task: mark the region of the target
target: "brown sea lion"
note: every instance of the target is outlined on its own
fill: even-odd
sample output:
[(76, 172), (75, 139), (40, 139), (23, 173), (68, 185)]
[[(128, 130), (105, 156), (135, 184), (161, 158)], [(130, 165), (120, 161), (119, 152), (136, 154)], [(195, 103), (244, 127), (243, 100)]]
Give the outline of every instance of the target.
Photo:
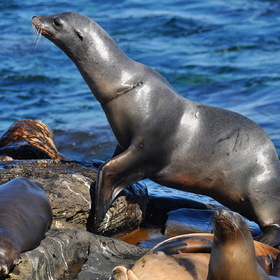
[(204, 194), (212, 197), (233, 210), (237, 211), (258, 223), (264, 233), (259, 240), (274, 246), (280, 244), (280, 163), (275, 147), (264, 131), (252, 121), (238, 113), (194, 102), (179, 95), (158, 72), (127, 57), (108, 34), (97, 23), (85, 16), (71, 12), (46, 16), (35, 16), (32, 21), (37, 30), (66, 53), (74, 62), (98, 101), (100, 102), (119, 144), (114, 156), (99, 168), (96, 184), (94, 188), (95, 198), (93, 205), (95, 217), (95, 230), (97, 231), (111, 203), (120, 191), (137, 181), (148, 178), (160, 184), (181, 190)]
[(21, 252), (31, 250), (38, 246), (41, 241), (44, 237), (46, 232), (50, 227), (52, 222), (52, 210), (47, 196), (41, 187), (39, 183), (33, 181), (26, 178), (16, 178), (0, 186), (0, 276), (7, 275), (11, 267), (13, 267), (19, 260)]
[[(174, 237), (160, 243), (151, 250), (144, 256), (138, 260), (132, 269), (122, 266), (118, 266), (113, 269), (112, 279), (117, 280), (154, 280), (161, 279), (176, 280), (180, 279), (185, 280), (207, 280), (209, 262), (210, 258), (210, 253), (212, 249), (213, 239), (213, 234), (187, 234), (175, 237)], [(253, 261), (258, 261), (259, 265), (263, 268), (266, 273), (270, 274), (273, 268), (276, 259), (280, 252), (280, 251), (272, 247), (254, 240), (254, 244), (256, 249), (256, 257)], [(238, 279), (248, 279), (242, 277)]]
[(238, 280), (242, 279), (251, 280), (261, 280), (276, 279), (273, 277), (269, 277), (267, 274), (259, 264), (256, 258), (254, 245), (252, 236), (248, 226), (243, 218), (237, 213), (222, 210), (217, 212), (216, 213), (214, 219), (214, 236), (209, 265), (207, 280)]
[(53, 141), (53, 134), (49, 127), (41, 121), (37, 120), (28, 119), (16, 120), (13, 125), (8, 129), (0, 139), (0, 155), (2, 158), (2, 160), (17, 159), (67, 159), (58, 152), (56, 147)]

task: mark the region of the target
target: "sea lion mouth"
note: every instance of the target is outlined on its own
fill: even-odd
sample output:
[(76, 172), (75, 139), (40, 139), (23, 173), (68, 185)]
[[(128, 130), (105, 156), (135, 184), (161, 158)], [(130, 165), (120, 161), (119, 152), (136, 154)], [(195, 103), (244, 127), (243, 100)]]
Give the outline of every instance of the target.
[(216, 225), (226, 228), (233, 228), (232, 225), (232, 223), (228, 220), (223, 218), (219, 218), (215, 220)]

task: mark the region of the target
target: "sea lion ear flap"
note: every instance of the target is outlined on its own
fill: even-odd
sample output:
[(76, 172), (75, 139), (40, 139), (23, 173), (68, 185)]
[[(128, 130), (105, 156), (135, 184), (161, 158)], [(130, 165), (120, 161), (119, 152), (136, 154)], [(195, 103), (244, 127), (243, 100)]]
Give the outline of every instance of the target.
[(76, 30), (76, 33), (78, 37), (82, 42), (84, 38), (82, 32), (80, 30)]

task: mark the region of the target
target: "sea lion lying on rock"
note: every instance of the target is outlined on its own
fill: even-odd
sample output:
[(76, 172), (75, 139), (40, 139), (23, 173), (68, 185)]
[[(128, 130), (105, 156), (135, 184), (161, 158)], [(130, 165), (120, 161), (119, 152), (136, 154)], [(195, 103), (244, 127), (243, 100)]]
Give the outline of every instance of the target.
[(46, 231), (50, 228), (52, 221), (52, 211), (50, 203), (47, 196), (39, 183), (25, 178), (16, 178), (0, 186), (0, 276), (7, 275), (9, 272), (10, 268), (17, 264), (20, 258), (20, 254), (25, 251), (31, 250), (38, 246), (45, 235)]
[(214, 280), (267, 279), (271, 279), (266, 275), (271, 273), (275, 262), (280, 251), (267, 245), (253, 240), (247, 224), (239, 214), (223, 210), (216, 213), (214, 220), (214, 236), (211, 234), (190, 234), (174, 237), (162, 242), (156, 246), (136, 262), (132, 269), (123, 266), (119, 266), (113, 269), (112, 279), (117, 280), (155, 280), (159, 279), (164, 280)]

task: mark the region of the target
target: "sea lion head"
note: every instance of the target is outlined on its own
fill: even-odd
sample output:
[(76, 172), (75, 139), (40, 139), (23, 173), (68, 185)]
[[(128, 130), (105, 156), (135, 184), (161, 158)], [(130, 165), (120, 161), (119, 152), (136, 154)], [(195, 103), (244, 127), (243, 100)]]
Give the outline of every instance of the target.
[(235, 212), (228, 211), (224, 210), (219, 210), (221, 211), (217, 211), (214, 215), (214, 233), (215, 239), (223, 242), (227, 242), (227, 241), (231, 242), (239, 238), (247, 240), (249, 236), (249, 240), (252, 239), (249, 228), (242, 216)]
[(18, 263), (20, 258), (20, 251), (19, 244), (18, 240), (14, 237), (12, 233), (4, 231), (0, 233), (0, 276), (4, 276), (8, 274), (10, 269)]
[(260, 280), (269, 279), (264, 270), (258, 265), (255, 255), (255, 249), (252, 236), (248, 226), (242, 216), (237, 213), (224, 210), (216, 212), (214, 216), (214, 236), (209, 265), (207, 280), (227, 279), (228, 280), (244, 279), (251, 280)]
[(92, 20), (87, 17), (77, 13), (71, 12), (66, 12), (64, 13), (45, 16), (33, 16), (32, 22), (38, 32), (47, 38), (55, 44), (65, 52), (70, 58), (76, 56), (77, 51), (81, 57), (88, 47), (89, 40), (92, 36), (88, 35), (93, 34), (92, 30), (94, 30), (91, 25), (95, 24)]
[(122, 69), (122, 65), (126, 65), (126, 62), (130, 60), (117, 45), (105, 30), (94, 21), (87, 17), (77, 13), (70, 12), (45, 16), (33, 16), (32, 23), (39, 33), (47, 38), (60, 48), (74, 62), (93, 93), (97, 99), (102, 104), (108, 102), (111, 98), (115, 96), (115, 92), (121, 87), (121, 92), (123, 86), (124, 80), (128, 79), (127, 72)]

